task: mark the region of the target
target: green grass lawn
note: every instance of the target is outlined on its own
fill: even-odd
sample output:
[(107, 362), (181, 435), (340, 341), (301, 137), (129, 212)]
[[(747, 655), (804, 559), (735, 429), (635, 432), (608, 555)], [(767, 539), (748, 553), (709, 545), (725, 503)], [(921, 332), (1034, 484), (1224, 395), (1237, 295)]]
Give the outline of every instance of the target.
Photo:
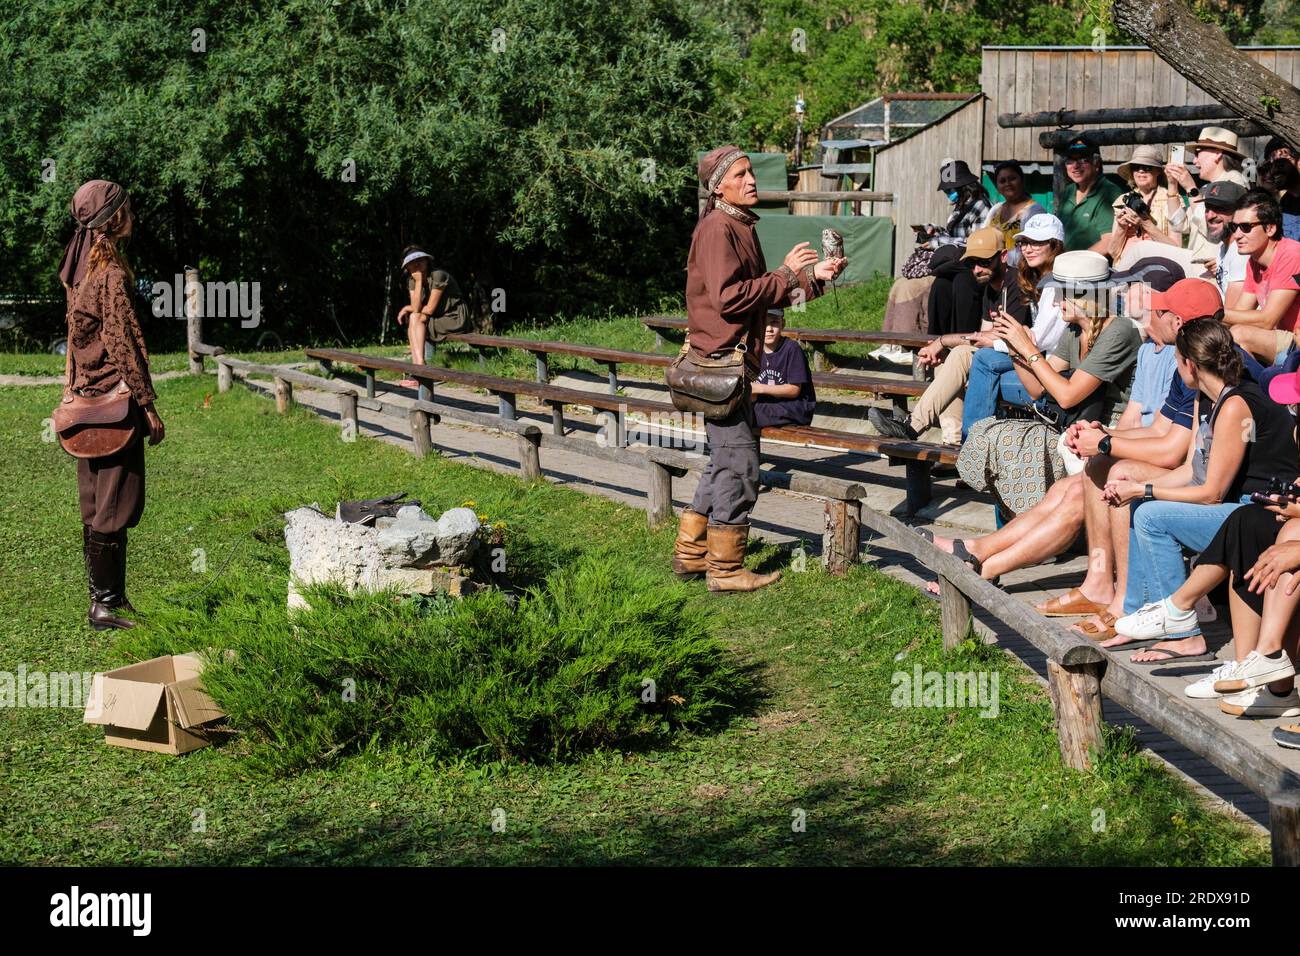
[[(0, 863), (256, 864), (261, 863), (1028, 864), (1262, 865), (1268, 862), (1268, 839), (1204, 806), (1183, 784), (1115, 733), (1093, 774), (1060, 766), (1047, 694), (1017, 661), (971, 641), (950, 657), (941, 656), (936, 607), (903, 584), (865, 567), (836, 580), (812, 566), (757, 594), (711, 598), (699, 582), (689, 585), (711, 611), (715, 633), (757, 677), (761, 700), (716, 732), (680, 737), (670, 746), (630, 753), (600, 751), (552, 765), (457, 760), (434, 763), (398, 750), (372, 750), (316, 770), (271, 777), (253, 767), (242, 739), (177, 758), (107, 747), (76, 710), (20, 708), (0, 710)], [(276, 417), (271, 403), (240, 388), (219, 396), (209, 380), (176, 379), (158, 386), (168, 440), (149, 452), (149, 507), (130, 544), (132, 598), (143, 613), (220, 594), (219, 572), (271, 582), (276, 601), (288, 567), (276, 514), (293, 505), (407, 490), (434, 511), (470, 500), (493, 521), (503, 521), (533, 570), (564, 566), (581, 554), (608, 549), (616, 568), (646, 568), (667, 580), (673, 531), (647, 532), (643, 512), (544, 484), (532, 484), (366, 440), (343, 444), (337, 429), (300, 410)], [(87, 629), (73, 461), (42, 439), (42, 422), (57, 395), (55, 387), (2, 389), (0, 481), (11, 490), (0, 505), (0, 670), (101, 670), (126, 662), (120, 636)], [(986, 720), (973, 708), (891, 707), (892, 676), (921, 669), (997, 672), (1000, 684), (998, 715)], [(788, 558), (769, 546), (756, 549), (755, 563), (782, 566)]]

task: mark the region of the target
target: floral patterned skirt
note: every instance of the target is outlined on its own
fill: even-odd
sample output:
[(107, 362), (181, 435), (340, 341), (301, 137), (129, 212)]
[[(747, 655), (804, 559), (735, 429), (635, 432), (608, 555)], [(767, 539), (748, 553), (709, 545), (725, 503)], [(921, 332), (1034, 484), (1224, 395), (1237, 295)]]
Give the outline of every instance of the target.
[(1058, 449), (1060, 433), (1043, 422), (989, 417), (976, 422), (971, 428), (958, 456), (957, 469), (960, 476), (973, 490), (992, 492), (1003, 512), (1015, 516), (1029, 510), (1041, 501), (1052, 484), (1067, 474)]

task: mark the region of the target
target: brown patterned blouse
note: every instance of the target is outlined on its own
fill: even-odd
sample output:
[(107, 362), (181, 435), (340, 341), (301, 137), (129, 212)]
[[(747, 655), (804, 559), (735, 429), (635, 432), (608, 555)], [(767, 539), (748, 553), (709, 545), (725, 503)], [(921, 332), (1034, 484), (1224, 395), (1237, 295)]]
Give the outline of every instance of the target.
[(104, 394), (124, 379), (136, 403), (145, 406), (157, 399), (151, 381), (148, 356), (124, 271), (116, 264), (110, 264), (86, 276), (72, 292), (68, 314), (69, 346), (72, 356), (72, 389), (88, 396)]

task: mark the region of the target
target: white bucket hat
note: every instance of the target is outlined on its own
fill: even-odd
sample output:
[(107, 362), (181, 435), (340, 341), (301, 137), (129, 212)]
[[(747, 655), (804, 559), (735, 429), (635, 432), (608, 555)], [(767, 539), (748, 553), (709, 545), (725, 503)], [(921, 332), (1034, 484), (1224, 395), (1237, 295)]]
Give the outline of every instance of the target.
[(1111, 279), (1111, 267), (1103, 254), (1084, 250), (1061, 253), (1054, 261), (1052, 271), (1037, 284), (1039, 289), (1055, 288), (1060, 289), (1065, 297), (1083, 297), (1099, 290), (1114, 287), (1117, 283)]

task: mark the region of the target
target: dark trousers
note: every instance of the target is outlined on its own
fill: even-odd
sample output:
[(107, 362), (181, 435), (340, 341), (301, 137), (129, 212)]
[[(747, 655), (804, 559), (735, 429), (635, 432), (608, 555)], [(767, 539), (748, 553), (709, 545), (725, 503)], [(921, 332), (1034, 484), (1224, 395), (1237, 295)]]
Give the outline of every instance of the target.
[(131, 445), (112, 456), (90, 459), (78, 459), (77, 470), (78, 491), (82, 521), (96, 532), (108, 534), (136, 526), (141, 518), (145, 502), (145, 472), (144, 449), (147, 431), (141, 414), (135, 438)]
[(978, 332), (984, 318), (982, 314), (983, 290), (969, 268), (957, 268), (938, 273), (930, 290), (927, 308), (928, 334), (935, 336)]
[(692, 510), (709, 518), (711, 524), (746, 525), (758, 495), (759, 455), (758, 440), (753, 429), (752, 406), (748, 400), (728, 419), (706, 420), (706, 431), (710, 452), (708, 465), (702, 475), (692, 503)]

